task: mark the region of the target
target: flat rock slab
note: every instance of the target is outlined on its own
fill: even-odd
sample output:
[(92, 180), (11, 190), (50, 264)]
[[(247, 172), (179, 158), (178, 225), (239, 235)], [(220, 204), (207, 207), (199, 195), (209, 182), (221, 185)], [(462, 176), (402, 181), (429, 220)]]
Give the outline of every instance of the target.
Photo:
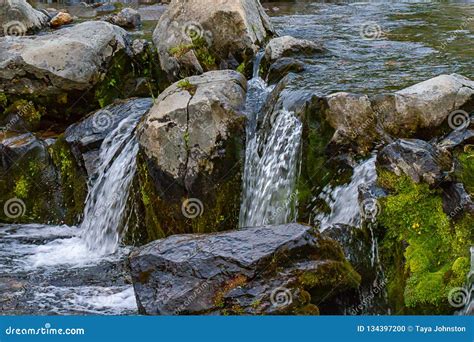
[[(347, 266), (340, 247), (331, 240), (322, 239), (311, 227), (297, 224), (288, 224), (279, 226), (270, 226), (203, 235), (196, 234), (186, 235), (177, 235), (164, 239), (155, 241), (134, 251), (130, 256), (130, 266), (139, 309), (141, 313), (154, 315), (206, 313), (217, 314), (295, 312), (303, 308), (312, 308), (313, 314), (317, 308), (309, 302), (310, 295), (303, 295), (305, 286), (308, 291), (314, 284), (304, 284), (298, 277), (306, 271), (316, 275), (320, 266), (333, 263)], [(346, 274), (337, 274), (344, 290), (347, 284), (357, 287), (357, 282), (345, 281), (345, 277), (353, 271), (349, 265), (345, 270)], [(281, 306), (276, 297), (286, 299)], [(282, 292), (277, 296), (274, 292)]]

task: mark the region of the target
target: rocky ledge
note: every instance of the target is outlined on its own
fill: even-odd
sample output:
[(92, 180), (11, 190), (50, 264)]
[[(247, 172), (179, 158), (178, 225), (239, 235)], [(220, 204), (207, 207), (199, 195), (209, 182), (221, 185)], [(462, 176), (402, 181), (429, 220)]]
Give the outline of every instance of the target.
[(137, 300), (140, 313), (150, 315), (195, 314), (319, 314), (318, 306), (322, 308), (336, 295), (356, 289), (360, 283), (360, 276), (345, 259), (342, 250), (335, 241), (322, 237), (312, 227), (296, 224), (278, 225), (203, 235), (177, 235), (153, 242), (137, 249), (130, 255), (130, 266)]

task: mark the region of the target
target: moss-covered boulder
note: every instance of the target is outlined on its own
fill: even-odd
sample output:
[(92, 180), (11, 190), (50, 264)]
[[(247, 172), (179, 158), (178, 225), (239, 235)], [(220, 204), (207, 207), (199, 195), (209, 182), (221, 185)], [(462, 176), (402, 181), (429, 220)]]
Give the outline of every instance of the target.
[(202, 73), (206, 71), (220, 69), (235, 69), (243, 62), (250, 61), (259, 48), (263, 47), (265, 42), (273, 33), (273, 29), (269, 19), (259, 1), (253, 0), (173, 0), (170, 4), (165, 13), (161, 16), (153, 35), (153, 40), (158, 50), (161, 65), (163, 70), (168, 74), (171, 81), (175, 81), (183, 77)]
[(140, 313), (150, 315), (209, 314), (234, 315), (249, 314), (289, 314), (316, 315), (320, 313), (319, 305), (323, 314), (335, 309), (324, 306), (336, 297), (343, 296), (357, 289), (360, 283), (360, 276), (344, 257), (340, 246), (332, 240), (321, 237), (312, 227), (295, 224), (288, 225), (259, 227), (212, 234), (177, 235), (161, 240), (155, 241), (132, 252), (130, 262), (133, 283)]
[[(126, 98), (137, 95), (151, 96), (166, 86), (162, 82), (155, 49), (147, 44), (133, 45), (126, 31), (117, 26), (101, 21), (92, 21), (78, 24), (74, 26), (31, 38), (19, 37), (0, 38), (0, 91), (3, 95), (0, 100), (0, 109), (13, 105), (19, 100), (32, 102), (36, 107), (41, 106), (45, 109), (41, 119), (46, 129), (52, 126), (62, 128), (93, 110), (107, 105), (117, 98)], [(1, 103), (6, 102), (6, 106)]]
[(174, 84), (161, 94), (152, 108), (138, 128), (138, 136), (140, 147), (137, 172), (132, 193), (139, 196), (133, 200), (137, 213), (137, 228), (129, 229), (128, 235), (145, 242), (175, 233), (216, 231), (237, 227), (242, 179), (245, 117), (241, 114), (246, 92), (246, 82), (242, 75), (233, 71), (216, 71), (185, 79)]
[[(77, 214), (79, 210), (74, 210), (73, 206), (69, 206), (71, 194), (77, 197), (81, 193), (81, 188), (75, 185), (79, 180), (76, 174), (71, 176), (75, 183), (71, 184), (69, 188), (65, 186), (64, 181), (63, 170), (57, 170), (55, 163), (55, 155), (51, 156), (48, 150), (52, 148), (45, 142), (37, 138), (30, 133), (20, 134), (8, 132), (1, 135), (0, 146), (1, 169), (0, 178), (1, 202), (0, 221), (4, 222), (37, 223), (60, 223), (65, 222), (71, 224), (77, 222)], [(64, 156), (64, 163), (68, 165), (62, 169), (69, 170), (73, 167), (66, 163), (72, 163), (73, 161)]]
[(385, 233), (380, 244), (380, 253), (388, 281), (388, 298), (393, 312), (399, 314), (448, 314), (454, 312), (457, 308), (451, 304), (454, 300), (452, 292), (464, 285), (469, 269), (469, 248), (474, 244), (474, 216), (465, 214), (455, 221), (443, 210), (442, 190), (438, 188), (430, 189), (428, 184), (414, 182), (410, 177), (403, 174), (399, 176), (385, 170), (379, 170), (379, 184), (389, 192), (388, 196), (380, 200), (381, 207), (378, 222)]

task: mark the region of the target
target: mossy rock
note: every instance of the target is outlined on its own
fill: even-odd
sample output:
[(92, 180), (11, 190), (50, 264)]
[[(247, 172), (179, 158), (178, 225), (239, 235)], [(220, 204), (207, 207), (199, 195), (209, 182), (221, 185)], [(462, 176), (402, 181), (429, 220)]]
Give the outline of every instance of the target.
[(449, 305), (449, 294), (452, 289), (463, 286), (469, 271), (469, 249), (474, 243), (473, 227), (474, 218), (468, 214), (458, 221), (451, 220), (443, 210), (441, 189), (432, 189), (426, 184), (416, 184), (406, 176), (397, 176), (387, 171), (379, 171), (379, 185), (388, 190), (390, 195), (380, 200), (382, 208), (377, 222), (386, 230), (380, 245), (380, 253), (388, 281), (388, 298), (394, 314), (451, 314), (456, 308)]
[[(0, 203), (3, 210), (0, 210), (0, 222), (15, 223), (60, 223), (64, 222), (63, 196), (58, 175), (49, 155), (45, 144), (30, 134), (14, 135), (2, 140), (0, 147), (0, 153), (3, 157), (0, 172)], [(18, 212), (8, 211), (7, 207), (13, 203), (17, 204)]]
[(65, 211), (64, 218), (64, 222), (71, 225), (79, 223), (83, 212), (86, 198), (87, 196), (87, 178), (84, 170), (81, 169), (76, 160), (70, 148), (68, 143), (64, 140), (64, 136), (60, 136), (53, 145), (49, 147), (49, 152), (51, 155), (52, 160), (59, 174), (61, 186), (61, 190), (63, 194), (63, 203)]

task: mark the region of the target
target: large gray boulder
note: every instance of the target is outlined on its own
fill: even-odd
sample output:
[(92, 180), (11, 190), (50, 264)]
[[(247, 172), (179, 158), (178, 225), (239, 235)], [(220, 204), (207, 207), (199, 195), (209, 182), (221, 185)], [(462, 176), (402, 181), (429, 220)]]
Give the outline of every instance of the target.
[(177, 235), (153, 242), (132, 252), (130, 262), (133, 283), (140, 313), (149, 315), (192, 314), (317, 314), (319, 309), (315, 306), (343, 292), (357, 288), (361, 278), (345, 259), (340, 248), (334, 241), (323, 238), (311, 227), (296, 224), (280, 225), (230, 231), (221, 233), (204, 235)]
[(153, 35), (153, 40), (158, 49), (162, 69), (169, 74), (170, 79), (174, 81), (185, 76), (196, 74), (215, 69), (235, 69), (240, 63), (250, 61), (255, 52), (264, 45), (269, 36), (273, 34), (273, 29), (269, 19), (258, 0), (173, 0), (166, 11), (161, 17)]
[[(34, 101), (41, 98), (62, 106), (59, 115), (66, 115), (64, 108), (68, 108), (75, 103), (75, 112), (90, 105), (89, 100), (93, 100), (94, 93), (91, 88), (104, 81), (105, 76), (115, 58), (122, 58), (121, 63), (125, 65), (127, 61), (127, 57), (130, 53), (128, 37), (126, 31), (114, 25), (104, 22), (97, 21), (81, 23), (70, 28), (61, 29), (53, 33), (34, 37), (12, 37), (0, 38), (0, 90), (10, 99), (31, 97)], [(84, 103), (78, 106), (77, 99), (83, 99)], [(119, 86), (121, 80), (114, 80)]]
[(45, 26), (49, 19), (47, 15), (42, 12), (36, 10), (25, 0), (6, 0), (0, 2), (0, 36), (22, 36), (39, 30)]
[[(148, 231), (160, 232), (154, 238), (178, 232), (197, 232), (221, 230), (236, 226), (240, 201), (242, 162), (245, 131), (245, 117), (241, 112), (245, 103), (246, 91), (246, 80), (239, 72), (226, 70), (224, 71), (212, 71), (199, 76), (190, 77), (174, 84), (161, 93), (155, 104), (139, 126), (138, 133), (141, 160), (146, 164), (138, 168), (142, 187), (152, 180), (153, 184), (149, 190), (158, 192), (142, 199), (154, 208), (146, 211), (157, 213), (165, 211), (167, 215), (157, 215), (147, 226)], [(201, 208), (198, 215), (191, 217), (183, 213), (187, 207), (187, 199), (197, 202)]]
[(474, 82), (460, 75), (453, 74), (436, 77), (391, 94), (372, 96), (343, 93), (332, 94), (326, 98), (327, 104), (324, 108), (324, 117), (336, 131), (332, 141), (340, 145), (355, 143), (358, 149), (364, 151), (370, 150), (376, 141), (390, 141), (390, 138), (408, 138), (420, 135), (432, 137), (443, 124), (449, 123), (451, 129), (456, 129), (463, 125), (459, 121), (463, 119), (463, 110), (467, 113), (473, 109), (472, 102), (474, 98)]

